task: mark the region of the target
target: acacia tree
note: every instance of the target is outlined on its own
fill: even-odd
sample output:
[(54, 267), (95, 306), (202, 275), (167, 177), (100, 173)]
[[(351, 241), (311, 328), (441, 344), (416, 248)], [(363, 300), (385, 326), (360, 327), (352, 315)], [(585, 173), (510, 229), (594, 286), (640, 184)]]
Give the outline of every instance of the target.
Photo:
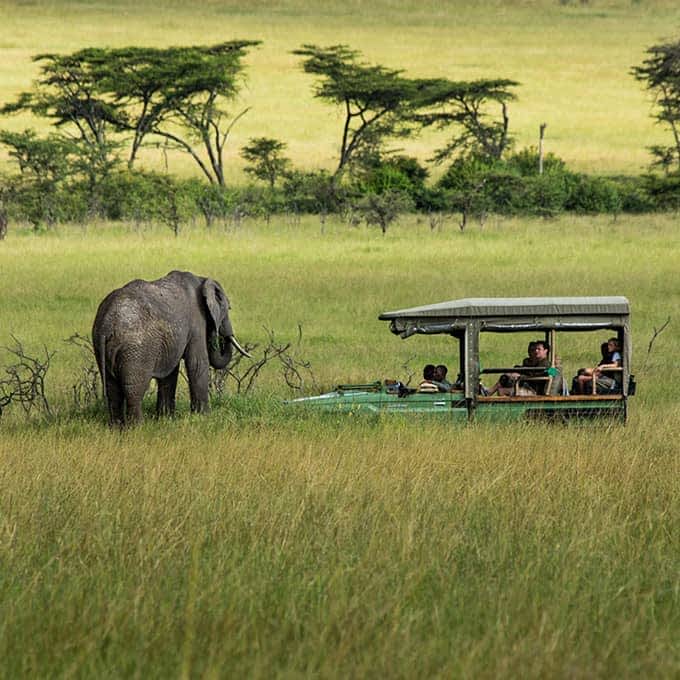
[[(99, 71), (81, 51), (72, 55), (40, 54), (34, 57), (33, 61), (42, 62), (41, 73), (33, 91), (21, 93), (16, 101), (1, 107), (0, 113), (10, 114), (28, 111), (35, 115), (48, 118), (60, 131), (65, 144), (69, 144), (71, 151), (84, 159), (91, 184), (95, 184), (100, 176), (105, 175), (116, 161), (112, 157), (116, 145), (110, 139), (118, 114), (115, 107), (103, 97)], [(24, 138), (36, 150), (36, 146), (53, 147), (57, 142), (54, 135), (41, 142), (32, 133)]]
[[(519, 85), (516, 81), (505, 79), (486, 79), (467, 82), (455, 82), (442, 79), (431, 83), (421, 102), (425, 112), (414, 114), (414, 120), (424, 127), (433, 126), (440, 128), (447, 128), (453, 125), (457, 132), (446, 145), (434, 153), (433, 161), (442, 162), (456, 153), (475, 156), (491, 160), (499, 160), (512, 143), (509, 131), (508, 102), (517, 98), (509, 89)], [(489, 111), (495, 104), (500, 110), (500, 117), (494, 117)]]
[(680, 169), (680, 41), (673, 43), (667, 43), (650, 47), (646, 52), (649, 56), (641, 65), (632, 68), (631, 73), (639, 81), (645, 84), (646, 88), (652, 92), (655, 103), (658, 109), (654, 115), (657, 121), (670, 129), (673, 139), (673, 146), (654, 146), (649, 148), (655, 158), (655, 164), (660, 165), (667, 171), (674, 164)]
[(315, 96), (344, 108), (344, 118), (338, 165), (332, 179), (337, 182), (348, 165), (362, 155), (377, 153), (387, 137), (405, 136), (411, 133), (410, 114), (427, 81), (411, 80), (402, 76), (400, 71), (360, 62), (358, 52), (344, 45), (338, 45), (325, 48), (307, 44), (292, 53), (304, 57), (303, 70), (320, 78), (315, 90)]
[[(457, 151), (498, 160), (510, 145), (508, 105), (516, 97), (510, 90), (519, 83), (506, 79), (488, 79), (469, 82), (444, 79), (410, 79), (403, 76), (401, 71), (360, 63), (357, 52), (343, 45), (322, 48), (314, 45), (305, 45), (293, 53), (306, 57), (303, 66), (304, 71), (320, 77), (314, 96), (344, 107), (345, 112), (339, 162), (334, 177), (335, 182), (348, 164), (360, 157), (380, 158), (383, 146), (388, 138), (408, 135), (423, 127), (434, 126), (442, 128), (456, 126), (456, 134), (445, 147), (437, 151), (434, 160), (442, 161)], [(500, 107), (500, 119), (490, 113), (493, 104)]]
[(41, 63), (41, 73), (33, 91), (21, 94), (17, 101), (0, 109), (4, 113), (27, 111), (51, 119), (56, 126), (67, 131), (86, 145), (92, 158), (99, 154), (111, 154), (109, 137), (112, 132), (133, 133), (128, 165), (133, 166), (139, 150), (149, 136), (162, 139), (191, 156), (211, 183), (224, 184), (224, 147), (233, 125), (248, 109), (230, 118), (225, 105), (237, 96), (243, 71), (242, 58), (250, 46), (257, 45), (260, 41), (237, 40), (206, 47), (175, 47), (163, 49), (130, 47), (117, 49), (87, 48), (69, 55), (41, 54), (33, 59)]
[[(247, 112), (247, 108), (231, 118), (224, 105), (236, 97), (244, 67), (241, 61), (247, 47), (259, 44), (259, 41), (237, 40), (210, 47), (178, 48), (168, 54), (168, 65), (173, 67), (160, 97), (165, 113), (146, 122), (149, 132), (162, 138), (189, 154), (199, 166), (209, 181), (224, 186), (224, 149), (229, 135), (236, 122)], [(182, 136), (173, 131), (176, 124), (188, 134)], [(136, 105), (134, 97), (129, 96), (129, 105), (134, 109)], [(198, 139), (201, 152), (193, 144), (192, 139)]]
[(283, 142), (271, 138), (261, 137), (250, 139), (248, 144), (241, 149), (241, 156), (251, 165), (244, 167), (246, 172), (267, 183), (273, 189), (277, 179), (285, 174), (290, 165), (290, 160), (281, 155), (287, 145)]

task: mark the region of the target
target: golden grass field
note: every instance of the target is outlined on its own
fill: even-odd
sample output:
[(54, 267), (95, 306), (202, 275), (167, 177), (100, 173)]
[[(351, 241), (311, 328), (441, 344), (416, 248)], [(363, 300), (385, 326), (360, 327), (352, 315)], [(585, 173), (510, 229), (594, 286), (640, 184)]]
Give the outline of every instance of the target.
[[(38, 72), (30, 57), (46, 51), (69, 52), (87, 46), (210, 44), (236, 38), (259, 39), (264, 43), (245, 58), (248, 79), (232, 111), (253, 107), (234, 129), (227, 150), (231, 182), (243, 181), (238, 151), (251, 137), (267, 135), (287, 142), (289, 155), (297, 166), (333, 168), (337, 160), (342, 119), (338, 111), (313, 99), (314, 79), (302, 73), (299, 59), (290, 52), (304, 43), (326, 45), (344, 43), (361, 51), (368, 61), (403, 70), (410, 76), (447, 78), (459, 80), (502, 76), (519, 81), (518, 101), (510, 107), (511, 129), (519, 147), (537, 144), (539, 124), (547, 123), (546, 149), (564, 158), (573, 169), (604, 174), (638, 174), (649, 164), (648, 145), (662, 143), (666, 135), (651, 119), (651, 100), (629, 73), (631, 67), (640, 64), (647, 47), (675, 37), (680, 23), (680, 6), (671, 0), (595, 0), (562, 4), (558, 0), (465, 2), (395, 2), (388, 0), (339, 2), (295, 0), (268, 3), (204, 0), (200, 3), (164, 2), (160, 8), (149, 2), (10, 2), (2, 0), (0, 31), (0, 101), (7, 102), (29, 87)], [(425, 161), (443, 138), (428, 135), (408, 142), (407, 150)], [(171, 170), (181, 174), (195, 171), (187, 159), (171, 158)], [(162, 167), (161, 152), (149, 150), (144, 160), (150, 167)], [(11, 118), (4, 123), (11, 129), (23, 129), (31, 121)]]
[[(323, 230), (317, 218), (276, 216), (267, 224), (246, 220), (240, 228), (185, 224), (178, 239), (161, 226), (98, 223), (60, 226), (41, 234), (13, 223), (0, 247), (0, 379), (16, 337), (31, 355), (57, 349), (46, 379), (53, 419), (8, 408), (0, 420), (0, 678), (237, 677), (677, 678), (680, 673), (680, 375), (678, 215), (490, 219), (461, 233), (452, 219), (433, 232), (425, 219), (406, 215), (386, 233), (329, 219)], [(43, 51), (70, 51), (89, 45), (212, 43), (239, 37), (265, 40), (247, 59), (249, 79), (237, 105), (254, 107), (233, 132), (231, 181), (242, 181), (237, 149), (251, 136), (268, 134), (288, 142), (291, 157), (299, 167), (333, 167), (340, 122), (336, 112), (312, 100), (312, 82), (289, 52), (304, 42), (351, 44), (372, 60), (416, 74), (466, 78), (501, 75), (523, 82), (510, 114), (519, 145), (533, 144), (540, 122), (548, 122), (548, 147), (575, 168), (600, 173), (638, 174), (649, 161), (644, 147), (664, 139), (651, 120), (649, 102), (627, 70), (642, 59), (645, 47), (677, 33), (680, 8), (672, 1), (434, 3), (426, 2), (165, 2), (5, 2), (0, 0), (0, 102), (27, 88), (35, 74), (30, 56)], [(401, 378), (427, 361), (454, 363), (449, 340), (437, 337), (399, 340), (376, 318), (381, 311), (470, 296), (626, 295), (632, 305), (633, 369), (639, 383), (626, 426), (469, 425), (457, 428), (433, 420), (296, 414), (281, 404), (291, 394), (277, 371), (265, 372), (249, 398), (224, 398), (205, 416), (190, 415), (185, 386), (180, 391), (177, 417), (121, 433), (109, 431), (102, 408), (76, 410), (71, 393), (86, 360), (63, 339), (89, 333), (98, 303), (109, 291), (134, 278), (157, 278), (174, 268), (218, 278), (231, 298), (233, 324), (241, 342), (262, 342), (267, 327), (289, 341), (302, 325), (301, 356), (310, 361), (319, 390), (340, 382)], [(598, 334), (561, 345), (562, 363), (571, 370), (598, 357)], [(484, 348), (490, 357), (523, 357), (526, 342), (509, 346), (501, 337)], [(411, 143), (421, 160), (429, 156), (433, 139)], [(171, 159), (171, 172), (193, 172), (182, 159)], [(31, 121), (8, 119), (18, 130)]]

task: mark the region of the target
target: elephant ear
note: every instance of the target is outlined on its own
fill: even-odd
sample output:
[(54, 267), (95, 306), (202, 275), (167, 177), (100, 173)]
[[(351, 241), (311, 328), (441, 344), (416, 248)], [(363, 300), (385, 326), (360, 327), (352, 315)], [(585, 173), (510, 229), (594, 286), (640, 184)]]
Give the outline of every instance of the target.
[(209, 313), (215, 325), (215, 329), (218, 330), (223, 320), (227, 317), (228, 309), (228, 300), (221, 286), (214, 279), (206, 279), (202, 286), (203, 293)]

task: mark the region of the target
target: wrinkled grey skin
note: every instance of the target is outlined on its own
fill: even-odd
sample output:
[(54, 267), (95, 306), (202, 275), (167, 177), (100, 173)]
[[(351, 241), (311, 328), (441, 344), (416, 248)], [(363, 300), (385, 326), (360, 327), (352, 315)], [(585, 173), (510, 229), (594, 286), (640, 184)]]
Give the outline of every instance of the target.
[(184, 359), (189, 384), (192, 411), (208, 411), (209, 366), (219, 369), (226, 367), (231, 358), (233, 346), (244, 352), (235, 340), (228, 312), (230, 303), (220, 284), (211, 279), (197, 276), (189, 272), (172, 271), (164, 277), (154, 281), (134, 280), (109, 294), (99, 306), (93, 326), (93, 345), (104, 388), (111, 425), (122, 426), (142, 421), (142, 399), (153, 377), (158, 382), (157, 415), (172, 415), (175, 410), (175, 396), (180, 360)]

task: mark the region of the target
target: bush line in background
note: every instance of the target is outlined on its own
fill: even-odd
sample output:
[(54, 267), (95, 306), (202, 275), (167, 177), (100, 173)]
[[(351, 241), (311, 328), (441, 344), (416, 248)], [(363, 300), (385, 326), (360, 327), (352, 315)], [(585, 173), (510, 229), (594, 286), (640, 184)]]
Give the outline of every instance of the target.
[(209, 229), (217, 222), (237, 224), (246, 217), (268, 219), (275, 214), (335, 214), (345, 216), (350, 223), (364, 220), (385, 230), (400, 212), (414, 211), (429, 214), (458, 214), (462, 230), (471, 218), (483, 220), (487, 214), (552, 217), (564, 212), (617, 214), (677, 210), (680, 206), (680, 175), (600, 177), (569, 171), (561, 160), (548, 155), (544, 172), (538, 175), (535, 150), (528, 149), (495, 162), (472, 158), (456, 160), (436, 183), (427, 184), (427, 170), (414, 158), (396, 157), (364, 168), (349, 182), (336, 186), (327, 172), (290, 171), (281, 176), (276, 184), (252, 184), (236, 187), (223, 187), (198, 180), (153, 172), (121, 170), (110, 173), (93, 187), (85, 179), (71, 178), (58, 181), (6, 178), (0, 189), (0, 211), (7, 222), (26, 221), (38, 230), (62, 223), (85, 223), (95, 218), (136, 223), (162, 222), (178, 234), (182, 223), (201, 219)]
[[(680, 202), (680, 93), (678, 61), (680, 41), (649, 47), (647, 60), (630, 71), (655, 97), (656, 120), (671, 131), (674, 145), (650, 149), (663, 175), (649, 174), (637, 177), (598, 177), (570, 171), (561, 159), (530, 147), (513, 153), (509, 111), (518, 82), (502, 78), (456, 81), (444, 78), (408, 79), (402, 71), (364, 62), (359, 52), (344, 45), (325, 47), (308, 44), (292, 52), (302, 58), (301, 68), (316, 79), (314, 96), (344, 112), (339, 163), (333, 173), (295, 169), (284, 155), (286, 144), (276, 139), (255, 138), (241, 149), (246, 173), (261, 184), (232, 188), (225, 184), (224, 151), (231, 129), (248, 111), (230, 112), (244, 78), (243, 57), (261, 41), (235, 40), (216, 45), (166, 48), (86, 48), (67, 55), (46, 53), (33, 56), (40, 73), (32, 88), (0, 108), (0, 115), (29, 114), (48, 120), (56, 130), (42, 138), (29, 128), (21, 133), (0, 130), (0, 143), (18, 165), (19, 174), (0, 178), (0, 240), (6, 234), (8, 217), (28, 221), (36, 229), (62, 222), (85, 222), (91, 219), (161, 221), (178, 233), (182, 222), (202, 216), (209, 228), (214, 221), (280, 213), (346, 214), (352, 222), (363, 219), (385, 231), (399, 213), (414, 210), (432, 214), (459, 213), (461, 230), (472, 216), (484, 221), (486, 214), (553, 216), (566, 211), (586, 213), (652, 212), (679, 208)], [(438, 182), (428, 183), (428, 171), (417, 159), (396, 154), (390, 143), (429, 127), (446, 131), (450, 138), (429, 160), (449, 165)], [(202, 181), (136, 169), (138, 150), (149, 144), (188, 153), (200, 170)]]

